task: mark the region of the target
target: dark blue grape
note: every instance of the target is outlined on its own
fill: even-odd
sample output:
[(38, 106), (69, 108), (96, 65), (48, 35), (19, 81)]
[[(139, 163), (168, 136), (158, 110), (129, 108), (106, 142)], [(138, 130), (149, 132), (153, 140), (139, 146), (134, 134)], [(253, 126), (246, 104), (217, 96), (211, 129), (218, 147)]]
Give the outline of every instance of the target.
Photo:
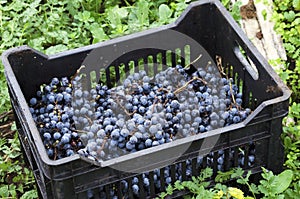
[(119, 139), (120, 135), (120, 130), (118, 129), (114, 129), (111, 133), (111, 138), (115, 140)]
[(47, 152), (48, 157), (52, 158), (54, 156), (54, 152), (53, 149), (50, 148), (46, 150)]
[(241, 120), (242, 119), (238, 116), (234, 116), (233, 119), (233, 123), (239, 123)]
[(139, 193), (139, 186), (137, 184), (133, 184), (135, 185), (132, 185), (132, 190), (134, 194), (138, 195)]
[(51, 140), (51, 134), (47, 132), (43, 134), (44, 140), (49, 140), (47, 141)]
[(61, 136), (62, 135), (58, 132), (56, 132), (53, 134), (53, 138), (56, 140), (58, 140)]
[(151, 139), (147, 139), (145, 142), (145, 146), (147, 147), (151, 147), (152, 145), (152, 140)]
[(152, 146), (157, 146), (161, 144), (157, 141), (153, 141), (152, 144)]

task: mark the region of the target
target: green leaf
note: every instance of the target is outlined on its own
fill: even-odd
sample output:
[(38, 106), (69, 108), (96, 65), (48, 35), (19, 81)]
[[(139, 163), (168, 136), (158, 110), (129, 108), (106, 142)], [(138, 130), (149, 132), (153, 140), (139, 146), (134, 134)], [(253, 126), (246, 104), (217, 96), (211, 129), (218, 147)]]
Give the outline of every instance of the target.
[(231, 171), (224, 172), (218, 171), (218, 173), (216, 177), (215, 178), (215, 182), (221, 182), (221, 183), (230, 179), (232, 174), (234, 173), (234, 170), (229, 170)]
[(289, 199), (300, 198), (300, 181), (296, 182), (294, 184), (294, 189), (288, 188), (290, 189), (287, 189), (284, 193), (286, 197), (284, 198)]
[(0, 3), (0, 4), (4, 4), (7, 3), (7, 0), (1, 0)]
[(236, 178), (240, 178), (243, 174), (244, 172), (242, 168), (236, 168), (235, 170), (234, 168), (234, 173), (232, 173), (231, 178), (234, 178), (232, 179)]
[(250, 185), (251, 191), (255, 194), (259, 194), (259, 192), (258, 188), (256, 184), (251, 183)]
[(95, 20), (93, 19), (95, 18), (91, 17), (91, 13), (89, 11), (85, 11), (83, 12), (79, 12), (76, 16), (75, 14), (74, 18), (82, 22), (91, 22)]
[(265, 21), (267, 18), (267, 13), (266, 9), (263, 9), (261, 12), (262, 15)]
[(283, 81), (286, 82), (290, 77), (290, 75), (292, 72), (288, 70), (287, 71), (283, 71), (279, 73), (280, 76)]
[(225, 8), (226, 6), (227, 10), (228, 8), (229, 10), (230, 0), (221, 0), (221, 1)]
[(209, 168), (204, 168), (206, 169), (202, 170), (201, 175), (201, 177), (198, 177), (199, 181), (203, 181), (208, 178), (210, 178), (213, 174), (213, 169), (212, 169), (208, 167)]
[(181, 183), (180, 181), (176, 181), (174, 185), (174, 187), (178, 190), (183, 190), (184, 188), (184, 187)]
[(130, 32), (134, 32), (139, 31), (145, 29), (145, 27), (149, 27), (150, 23), (150, 5), (147, 1), (143, 0), (141, 0), (136, 3), (134, 8), (132, 8), (129, 14), (128, 19), (128, 23)]
[(286, 49), (288, 52), (288, 53), (292, 53), (296, 50), (295, 46), (289, 43), (284, 43), (283, 45)]
[(293, 171), (291, 170), (286, 170), (284, 171), (277, 176), (274, 183), (274, 188), (275, 186), (274, 192), (277, 194), (283, 193), (290, 185), (292, 181), (293, 177)]
[(293, 0), (293, 6), (295, 9), (295, 10), (299, 11), (300, 9), (300, 0)]
[(276, 199), (284, 199), (284, 195), (280, 194), (282, 195), (278, 195), (277, 194)]
[(284, 12), (284, 16), (286, 20), (287, 19), (289, 22), (293, 22), (293, 20), (294, 20), (296, 16), (294, 10), (293, 12), (292, 10), (288, 12)]
[(290, 148), (292, 146), (292, 142), (291, 138), (287, 136), (287, 137), (284, 138), (284, 145), (286, 148)]
[(143, 0), (137, 2), (137, 9), (135, 9), (135, 12), (134, 12), (138, 20), (139, 24), (143, 26), (144, 25), (148, 26), (149, 24), (149, 3), (147, 1)]
[(90, 25), (89, 28), (92, 34), (93, 38), (93, 43), (95, 43), (103, 41), (109, 39), (109, 38), (104, 31), (102, 27), (99, 27), (101, 26), (97, 23), (94, 23)]
[(36, 190), (32, 190), (25, 192), (21, 197), (20, 199), (33, 199), (38, 198), (38, 195)]
[(243, 185), (247, 183), (248, 182), (244, 180), (246, 179), (240, 178), (242, 179), (237, 179), (237, 183), (242, 184), (243, 184)]
[(242, 4), (243, 3), (239, 0), (235, 2), (232, 7), (231, 13), (232, 17), (236, 20), (234, 21), (239, 21), (241, 19), (240, 8)]
[(110, 8), (107, 12), (107, 16), (106, 16), (112, 29), (114, 29), (122, 27), (122, 19), (128, 16), (128, 12), (126, 8), (119, 8), (118, 6), (114, 6), (116, 7)]
[(166, 190), (166, 191), (168, 195), (172, 195), (173, 193), (173, 189), (171, 185), (168, 185), (167, 189)]
[[(265, 195), (265, 196), (269, 194), (269, 191), (265, 186), (261, 185), (259, 185), (258, 188), (259, 191)], [(260, 183), (262, 184), (262, 182)]]
[(127, 17), (128, 13), (128, 11), (126, 7), (120, 7), (122, 8), (118, 8), (118, 15), (122, 18), (123, 18)]
[(161, 4), (159, 7), (159, 20), (163, 23), (167, 23), (169, 18), (170, 18), (172, 14), (172, 10), (168, 7), (169, 6), (165, 4)]
[(4, 198), (10, 197), (9, 196), (9, 192), (8, 185), (2, 185), (0, 188), (0, 196)]
[(62, 44), (57, 44), (59, 45), (52, 46), (46, 49), (46, 51), (45, 51), (47, 55), (53, 54), (67, 50), (68, 50), (68, 47)]

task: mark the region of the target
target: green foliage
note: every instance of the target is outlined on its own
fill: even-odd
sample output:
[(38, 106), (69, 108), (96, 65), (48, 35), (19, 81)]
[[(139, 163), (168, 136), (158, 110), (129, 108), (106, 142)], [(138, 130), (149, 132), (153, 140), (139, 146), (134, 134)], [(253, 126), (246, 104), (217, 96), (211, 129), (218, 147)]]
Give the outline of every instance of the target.
[(299, 83), (300, 69), (300, 15), (299, 11), (300, 5), (300, 0), (294, 0), (293, 1), (285, 0), (281, 1), (277, 0), (273, 2), (275, 11), (272, 18), (276, 21), (275, 30), (282, 36), (287, 54), (290, 59), (287, 63), (282, 71), (278, 71), (280, 76), (293, 92), (290, 102), (290, 110), (288, 116), (284, 120), (282, 139), (284, 143), (286, 157), (285, 166), (293, 171), (293, 182), (290, 187), (284, 193), (285, 198), (299, 198), (300, 162), (300, 100), (300, 87)]
[[(286, 170), (278, 175), (274, 175), (272, 171), (268, 171), (263, 168), (263, 172), (261, 175), (262, 179), (258, 186), (250, 182), (249, 178), (251, 174), (251, 170), (246, 173), (241, 168), (237, 168), (226, 172), (219, 172), (215, 179), (216, 184), (208, 183), (212, 176), (212, 169), (206, 168), (201, 172), (199, 177), (193, 177), (191, 181), (176, 181), (173, 186), (168, 186), (167, 191), (161, 194), (159, 198), (164, 198), (169, 195), (173, 195), (174, 191), (188, 190), (191, 194), (185, 198), (205, 198), (209, 199), (234, 198), (242, 199), (247, 198), (249, 199), (258, 197), (258, 195), (262, 195), (264, 199), (271, 199), (284, 198), (285, 195), (291, 195), (295, 193), (299, 188), (299, 183), (294, 189), (288, 189), (292, 181), (293, 177), (293, 170)], [(253, 195), (245, 197), (243, 192), (240, 189), (232, 187), (228, 187), (219, 183), (230, 180), (228, 179), (235, 180), (238, 184), (245, 185)]]
[[(60, 1), (56, 0), (45, 1), (37, 0), (16, 0), (12, 1), (2, 0), (0, 3), (0, 33), (1, 37), (0, 54), (5, 50), (9, 48), (26, 44), (34, 48), (47, 54), (51, 54), (103, 41), (112, 38), (172, 22), (176, 19), (187, 6), (190, 0), (182, 1), (178, 0), (153, 2), (149, 0), (127, 1), (120, 1), (112, 0), (108, 1), (96, 0), (75, 0), (71, 1), (65, 0)], [(0, 63), (0, 85), (2, 89), (0, 91), (0, 112), (7, 111), (10, 107), (3, 70), (3, 66)]]
[(240, 10), (241, 4), (242, 6), (242, 1), (240, 0), (236, 1), (233, 3), (229, 0), (221, 0), (222, 3), (227, 9), (235, 20), (238, 22), (241, 20)]
[(275, 0), (274, 3), (275, 7), (275, 11), (273, 15), (273, 19), (277, 22), (275, 25), (275, 29), (282, 37), (284, 41), (284, 47), (286, 48), (288, 56), (292, 58), (293, 59), (298, 59), (300, 55), (300, 41), (299, 37), (300, 33), (300, 15), (299, 11), (300, 5), (300, 1), (298, 0), (292, 0), (294, 1), (286, 0)]
[(260, 186), (259, 184), (258, 189), (265, 197), (263, 198), (284, 198), (284, 195), (282, 194), (290, 185), (292, 181), (293, 173), (291, 170), (286, 170), (281, 173), (278, 176), (274, 175), (272, 171), (268, 171), (268, 173), (264, 168), (262, 174), (263, 180), (260, 180)]
[(199, 176), (197, 177), (192, 177), (192, 181), (185, 181), (181, 182), (177, 180), (173, 186), (169, 185), (166, 190), (167, 191), (160, 194), (160, 198), (164, 198), (169, 195), (171, 195), (176, 191), (181, 191), (186, 190), (190, 191), (191, 195), (189, 196), (184, 197), (187, 198), (195, 198), (193, 197), (202, 198), (213, 198), (216, 193), (216, 190), (211, 189), (207, 189), (210, 184), (208, 181), (212, 176), (212, 170), (211, 168), (207, 168), (203, 170), (202, 170)]
[(19, 195), (23, 198), (37, 198), (37, 194), (36, 190), (32, 190), (35, 183), (32, 172), (27, 168), (26, 168), (24, 163), (21, 158), (21, 153), (20, 144), (16, 133), (15, 136), (11, 139), (0, 138), (0, 177), (1, 175), (0, 182), (0, 198), (17, 198)]
[(282, 194), (287, 198), (299, 198), (299, 193), (300, 167), (300, 104), (300, 87), (299, 83), (300, 69), (300, 19), (299, 6), (300, 8), (299, 0), (289, 1), (286, 0), (282, 1), (274, 1), (275, 5), (275, 11), (273, 17), (276, 22), (275, 30), (280, 34), (281, 34), (284, 41), (284, 46), (288, 55), (291, 59), (285, 66), (284, 70), (279, 71), (280, 76), (293, 92), (290, 102), (289, 115), (284, 120), (282, 139), (284, 143), (286, 157), (285, 166), (293, 171), (293, 182), (290, 187)]
[(300, 0), (293, 0), (293, 7), (296, 11), (300, 11)]
[(0, 92), (0, 113), (7, 111), (10, 109), (9, 96), (7, 88), (7, 86), (4, 75), (4, 69), (1, 65), (0, 63), (0, 89), (1, 87)]
[[(299, 58), (294, 62), (295, 61), (291, 61), (294, 63), (289, 63), (286, 61), (278, 59), (276, 60), (269, 60), (270, 65), (275, 66), (281, 66), (283, 67), (278, 67), (276, 68), (280, 68), (277, 72), (278, 74), (287, 86), (291, 89), (292, 93), (291, 100), (290, 100), (292, 105), (293, 102), (295, 102), (299, 103), (300, 95), (300, 86), (298, 82), (299, 82), (300, 70), (300, 60)], [(292, 65), (296, 64), (295, 65), (295, 66)]]
[(284, 194), (286, 199), (291, 199), (300, 198), (300, 182), (299, 180), (297, 181), (293, 184), (293, 187), (286, 190)]
[(294, 102), (290, 107), (290, 111), (288, 116), (286, 117), (284, 121), (284, 125), (283, 129), (284, 133), (282, 136), (285, 148), (286, 158), (285, 166), (295, 171), (294, 181), (299, 181), (300, 179), (300, 169), (299, 171), (300, 165), (300, 104)]

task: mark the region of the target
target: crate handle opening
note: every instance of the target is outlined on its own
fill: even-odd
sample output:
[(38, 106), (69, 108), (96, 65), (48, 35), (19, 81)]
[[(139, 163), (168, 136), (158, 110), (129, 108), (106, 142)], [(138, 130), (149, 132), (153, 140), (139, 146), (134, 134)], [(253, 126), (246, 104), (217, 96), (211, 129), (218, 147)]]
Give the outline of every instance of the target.
[(241, 51), (242, 50), (243, 50), (241, 46), (237, 47), (234, 48), (234, 53), (236, 56), (246, 69), (254, 80), (258, 80), (259, 76), (258, 70), (257, 69), (255, 65), (248, 56), (243, 54)]

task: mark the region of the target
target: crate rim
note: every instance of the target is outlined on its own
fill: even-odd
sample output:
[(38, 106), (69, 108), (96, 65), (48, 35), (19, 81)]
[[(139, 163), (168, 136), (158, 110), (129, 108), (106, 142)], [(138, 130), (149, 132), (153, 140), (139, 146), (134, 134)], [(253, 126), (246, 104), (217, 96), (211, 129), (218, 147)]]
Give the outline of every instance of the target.
[(214, 4), (221, 13), (225, 16), (228, 23), (232, 26), (234, 30), (243, 41), (252, 53), (258, 56), (258, 59), (266, 70), (276, 83), (282, 89), (282, 95), (273, 99), (267, 100), (258, 105), (248, 117), (247, 119), (240, 123), (226, 127), (220, 128), (204, 133), (173, 141), (173, 142), (140, 151), (109, 160), (105, 161), (99, 163), (80, 156), (78, 154), (57, 160), (52, 160), (48, 158), (44, 145), (42, 144), (42, 140), (38, 133), (31, 134), (33, 138), (34, 143), (30, 143), (31, 145), (35, 145), (40, 153), (44, 154), (39, 156), (42, 161), (49, 166), (57, 166), (63, 164), (69, 163), (76, 160), (81, 159), (94, 165), (101, 167), (107, 167), (116, 163), (131, 160), (142, 154), (149, 154), (153, 151), (163, 150), (175, 145), (182, 144), (201, 139), (206, 137), (210, 137), (225, 133), (234, 129), (236, 130), (244, 127), (267, 106), (280, 102), (288, 100), (291, 94), (290, 90), (283, 82), (277, 74), (255, 47), (245, 35), (226, 9), (218, 0), (205, 0), (203, 1), (192, 2), (175, 22), (165, 25), (135, 33), (119, 37), (105, 41), (65, 51), (51, 55), (46, 55), (26, 45), (11, 48), (3, 52), (1, 56), (5, 70), (5, 74), (8, 85), (15, 93), (20, 104), (26, 104), (26, 107), (22, 107), (25, 117), (29, 123), (28, 127), (31, 132), (38, 132), (29, 109), (28, 103), (27, 103), (16, 78), (12, 69), (10, 66), (8, 58), (10, 54), (21, 52), (27, 50), (33, 51), (45, 59), (50, 60), (64, 57), (69, 55), (92, 50), (92, 49), (106, 46), (118, 43), (129, 39), (133, 39), (142, 35), (143, 36), (174, 28), (180, 24), (184, 17), (193, 7), (205, 4)]

